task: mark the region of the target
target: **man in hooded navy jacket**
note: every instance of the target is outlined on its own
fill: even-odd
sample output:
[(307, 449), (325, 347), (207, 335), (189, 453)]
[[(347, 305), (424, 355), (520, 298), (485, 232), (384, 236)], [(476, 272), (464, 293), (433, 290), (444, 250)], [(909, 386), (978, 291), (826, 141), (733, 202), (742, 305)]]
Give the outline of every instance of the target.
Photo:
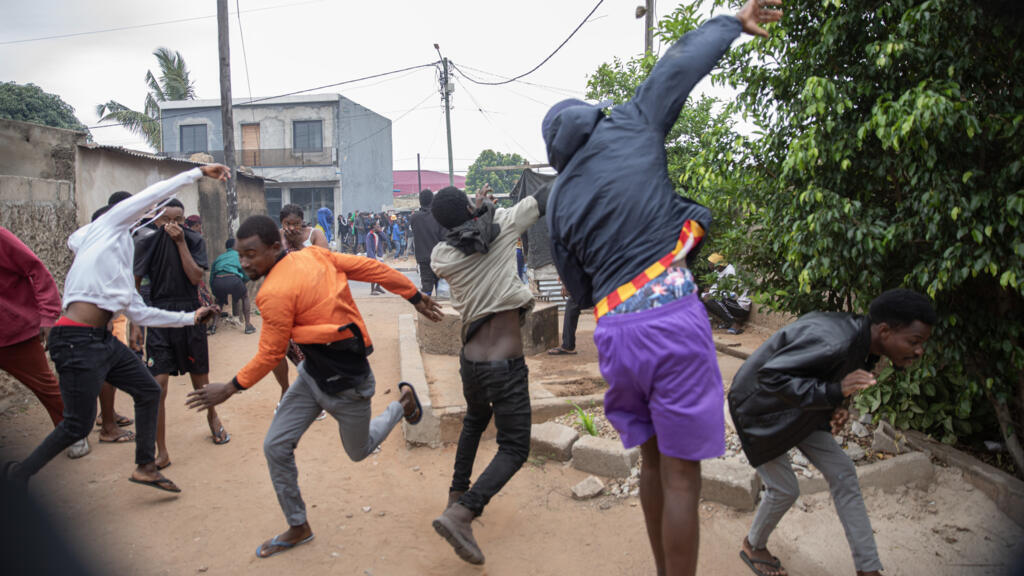
[[(723, 390), (707, 317), (686, 262), (694, 257), (712, 218), (708, 209), (677, 194), (668, 176), (664, 142), (692, 88), (711, 70), (741, 32), (767, 36), (760, 24), (779, 21), (781, 0), (751, 0), (734, 16), (719, 16), (681, 38), (662, 57), (631, 100), (605, 112), (576, 99), (557, 103), (545, 116), (542, 127), (550, 164), (559, 172), (547, 204), (547, 219), (555, 264), (566, 287), (581, 308), (594, 307), (598, 322), (595, 334), (602, 374), (610, 385), (605, 397), (606, 416), (619, 432), (625, 447), (641, 446), (643, 458), (640, 485), (641, 500), (658, 574), (695, 574), (699, 535), (697, 508), (700, 489), (700, 460), (719, 456), (724, 450)], [(642, 230), (625, 242), (620, 230)]]

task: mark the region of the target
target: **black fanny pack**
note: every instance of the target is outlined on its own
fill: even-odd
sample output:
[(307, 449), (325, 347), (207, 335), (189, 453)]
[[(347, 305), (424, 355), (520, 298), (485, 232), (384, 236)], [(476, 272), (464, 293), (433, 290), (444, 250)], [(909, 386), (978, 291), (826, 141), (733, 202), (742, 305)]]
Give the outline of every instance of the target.
[(338, 331), (352, 330), (354, 337), (325, 344), (297, 344), (305, 356), (304, 369), (314, 380), (324, 393), (333, 395), (363, 384), (370, 375), (370, 366), (367, 359), (373, 348), (366, 348), (361, 331), (356, 324), (353, 323), (339, 327)]

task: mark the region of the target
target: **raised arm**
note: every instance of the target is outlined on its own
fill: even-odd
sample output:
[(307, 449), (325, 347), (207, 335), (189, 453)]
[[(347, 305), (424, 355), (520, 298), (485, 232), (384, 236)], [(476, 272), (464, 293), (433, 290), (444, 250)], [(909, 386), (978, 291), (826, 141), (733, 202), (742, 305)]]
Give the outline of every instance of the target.
[(165, 180), (156, 183), (115, 205), (101, 217), (108, 226), (127, 228), (149, 211), (154, 204), (172, 196), (182, 186), (196, 182), (203, 176), (213, 177), (224, 182), (231, 174), (227, 167), (219, 164), (213, 164), (192, 169)]

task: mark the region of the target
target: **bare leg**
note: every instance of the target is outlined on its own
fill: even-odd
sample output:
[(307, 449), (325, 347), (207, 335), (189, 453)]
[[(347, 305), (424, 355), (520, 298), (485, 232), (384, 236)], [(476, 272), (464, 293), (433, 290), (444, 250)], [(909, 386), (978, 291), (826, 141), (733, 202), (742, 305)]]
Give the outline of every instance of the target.
[(114, 408), (115, 388), (107, 382), (103, 382), (99, 396), (101, 424), (99, 435), (100, 440), (104, 442), (123, 442), (130, 441), (134, 438), (134, 434), (130, 431), (122, 430), (118, 424), (119, 417), (116, 413)]
[(295, 526), (289, 526), (288, 530), (264, 542), (258, 549), (258, 554), (260, 558), (265, 558), (289, 547), (283, 546), (278, 546), (271, 543), (275, 541), (295, 545), (305, 540), (313, 535), (310, 525), (307, 521), (301, 525)]
[[(210, 407), (207, 411), (207, 418), (211, 433), (216, 444), (223, 444), (228, 441), (229, 436), (223, 427), (215, 408)], [(209, 373), (200, 374), (190, 373), (190, 377), (194, 390), (198, 390), (206, 386), (209, 382)]]
[(639, 485), (641, 504), (651, 547), (655, 558), (656, 567), (658, 576), (665, 576), (665, 559), (662, 541), (662, 513), (664, 502), (662, 490), (660, 466), (660, 455), (657, 445), (657, 436), (650, 439), (641, 446), (642, 459)]
[(244, 318), (245, 326), (248, 327), (252, 326), (251, 321), (251, 306), (250, 299), (247, 292), (241, 301)]
[(166, 398), (168, 390), (169, 374), (160, 374), (155, 376), (155, 379), (161, 388), (160, 402), (158, 411), (156, 440), (157, 446), (157, 454), (155, 462), (157, 468), (163, 468), (170, 464), (170, 457), (167, 449), (165, 432), (166, 426)]
[(699, 528), (698, 505), (701, 485), (700, 462), (689, 461), (661, 455), (660, 466), (662, 490), (664, 501), (662, 523), (662, 539), (665, 556), (666, 574), (693, 576), (696, 572), (699, 544)]
[(273, 370), (274, 376), (281, 388), (281, 398), (289, 388), (288, 372), (289, 371), (287, 358), (283, 358), (277, 366)]

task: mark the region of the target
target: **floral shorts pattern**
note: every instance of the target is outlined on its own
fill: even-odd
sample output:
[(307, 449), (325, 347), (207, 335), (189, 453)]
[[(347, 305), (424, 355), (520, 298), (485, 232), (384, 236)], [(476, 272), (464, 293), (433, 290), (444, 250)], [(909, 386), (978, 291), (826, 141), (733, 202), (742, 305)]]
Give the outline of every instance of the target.
[(609, 315), (616, 314), (623, 314), (656, 308), (680, 299), (696, 291), (696, 286), (693, 275), (687, 267), (669, 267), (661, 274), (648, 282), (632, 296), (608, 312)]

